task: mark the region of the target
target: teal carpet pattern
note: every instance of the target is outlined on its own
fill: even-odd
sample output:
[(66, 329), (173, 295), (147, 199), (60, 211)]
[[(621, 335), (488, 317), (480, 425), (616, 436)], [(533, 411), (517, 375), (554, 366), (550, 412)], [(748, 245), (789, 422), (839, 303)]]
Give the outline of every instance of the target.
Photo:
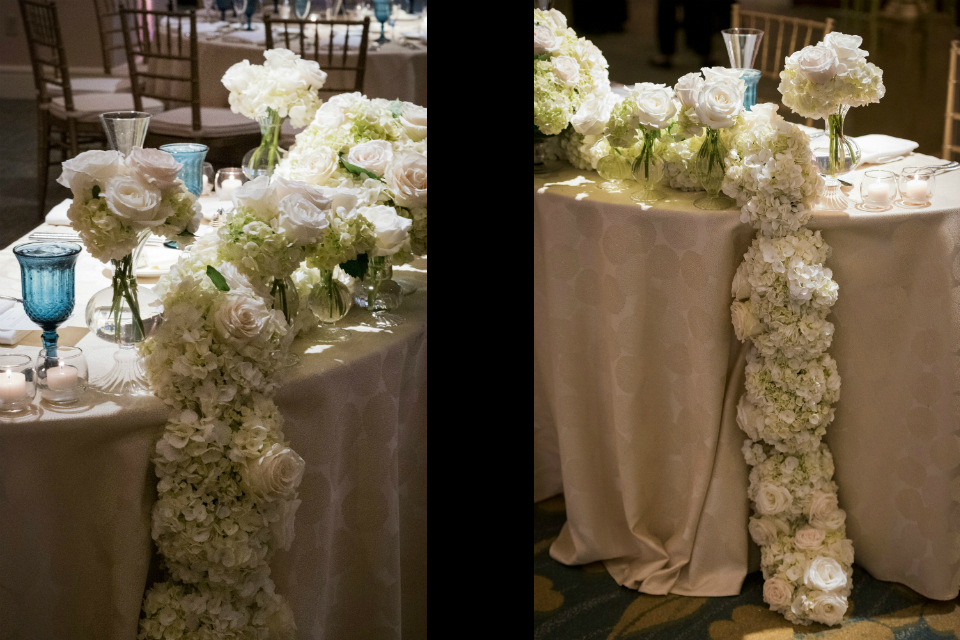
[(707, 598), (676, 596), (651, 596), (618, 586), (600, 563), (574, 567), (564, 566), (549, 557), (549, 547), (560, 531), (566, 519), (562, 496), (534, 504), (534, 640), (814, 640), (960, 640), (960, 607), (957, 600), (945, 602), (929, 600), (901, 585), (877, 580), (858, 567), (854, 566), (854, 584), (850, 608), (841, 626), (829, 628), (822, 625), (798, 626), (769, 611), (762, 599), (762, 575), (758, 572), (748, 575), (739, 596)]

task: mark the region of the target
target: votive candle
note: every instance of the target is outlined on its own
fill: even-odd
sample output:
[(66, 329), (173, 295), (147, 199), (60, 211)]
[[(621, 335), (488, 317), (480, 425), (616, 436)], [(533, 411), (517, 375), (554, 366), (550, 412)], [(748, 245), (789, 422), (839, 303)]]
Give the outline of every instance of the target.
[(26, 379), (24, 373), (13, 371), (7, 371), (2, 375), (0, 375), (0, 400), (8, 402), (15, 402), (23, 399), (26, 395)]
[(76, 368), (71, 366), (65, 366), (61, 359), (58, 367), (48, 369), (47, 374), (47, 385), (50, 390), (68, 390), (76, 388), (78, 381), (78, 372)]

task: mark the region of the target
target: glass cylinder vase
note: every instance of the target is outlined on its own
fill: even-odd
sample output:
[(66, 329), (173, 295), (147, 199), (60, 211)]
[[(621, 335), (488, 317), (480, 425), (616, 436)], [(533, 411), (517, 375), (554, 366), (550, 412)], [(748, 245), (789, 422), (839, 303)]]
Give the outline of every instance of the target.
[(150, 390), (142, 366), (142, 360), (134, 347), (156, 333), (162, 323), (163, 307), (161, 300), (150, 288), (137, 286), (136, 266), (144, 246), (150, 235), (150, 230), (141, 231), (136, 249), (125, 257), (111, 261), (114, 269), (112, 285), (94, 294), (87, 304), (85, 317), (88, 328), (100, 339), (118, 344), (119, 349), (114, 355), (114, 364), (110, 371), (92, 380), (90, 385), (104, 393), (121, 396), (150, 394)]
[(309, 302), (310, 308), (322, 324), (316, 333), (318, 342), (325, 343), (337, 343), (351, 339), (352, 333), (335, 326), (349, 311), (353, 303), (353, 295), (347, 286), (335, 277), (333, 270), (321, 270), (320, 281), (311, 290)]
[(605, 180), (598, 185), (600, 189), (610, 193), (618, 193), (627, 190), (627, 182), (631, 176), (631, 165), (620, 153), (616, 148), (613, 148), (611, 153), (600, 159), (597, 164), (597, 172)]
[(654, 153), (655, 145), (660, 136), (661, 132), (658, 128), (643, 132), (643, 145), (640, 153), (632, 164), (632, 172), (634, 178), (640, 186), (639, 190), (631, 194), (631, 199), (636, 202), (643, 203), (651, 203), (662, 199), (663, 193), (656, 188), (663, 176), (664, 171), (663, 160)]
[(825, 121), (825, 130), (823, 134), (811, 138), (811, 149), (817, 162), (819, 171), (826, 181), (824, 191), (813, 210), (844, 210), (854, 203), (842, 193), (839, 176), (856, 169), (861, 160), (861, 151), (856, 141), (844, 135), (844, 125), (850, 106), (841, 104), (836, 113), (827, 117)]
[(720, 134), (720, 130), (707, 128), (704, 141), (695, 159), (694, 168), (696, 176), (707, 195), (693, 202), (697, 208), (708, 210), (720, 210), (727, 209), (734, 205), (735, 201), (721, 192), (722, 185), (725, 175), (725, 159), (727, 151)]
[(268, 108), (266, 115), (256, 118), (260, 127), (262, 136), (260, 145), (246, 153), (242, 162), (243, 172), (249, 180), (263, 175), (271, 176), (282, 159), (287, 152), (279, 147), (282, 124), (282, 119), (277, 111)]
[(373, 321), (366, 323), (370, 326), (379, 327), (391, 327), (401, 325), (404, 320), (401, 316), (389, 312), (399, 307), (403, 295), (402, 290), (396, 282), (392, 280), (392, 268), (388, 257), (381, 256), (369, 257), (367, 272), (362, 279), (358, 281), (354, 293), (354, 302), (359, 308), (374, 312)]

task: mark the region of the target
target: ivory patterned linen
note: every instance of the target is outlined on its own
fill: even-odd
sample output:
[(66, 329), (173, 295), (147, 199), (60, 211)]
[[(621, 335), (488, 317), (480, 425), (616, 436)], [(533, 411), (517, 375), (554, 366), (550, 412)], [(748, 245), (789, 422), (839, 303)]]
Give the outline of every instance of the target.
[[(696, 195), (676, 192), (653, 208), (636, 206), (624, 195), (600, 193), (596, 174), (569, 169), (535, 180), (535, 500), (564, 491), (569, 521), (550, 550), (553, 557), (569, 565), (602, 560), (618, 583), (649, 593), (718, 596), (738, 593), (744, 575), (759, 563), (747, 533), (747, 468), (739, 451), (745, 437), (736, 426), (736, 404), (742, 394), (746, 349), (734, 340), (729, 320), (729, 285), (753, 234), (749, 226), (739, 223), (739, 211), (699, 211), (691, 204)], [(826, 440), (834, 454), (841, 506), (847, 511), (847, 531), (856, 548), (856, 562), (877, 578), (901, 582), (929, 598), (950, 599), (960, 593), (960, 490), (960, 443), (958, 439), (960, 314), (960, 174), (944, 174), (931, 207), (880, 212), (816, 212), (809, 224), (835, 249), (828, 263), (842, 292), (830, 318), (837, 328), (831, 350), (845, 381)], [(941, 164), (939, 159), (916, 154), (882, 168), (898, 172), (902, 166)]]

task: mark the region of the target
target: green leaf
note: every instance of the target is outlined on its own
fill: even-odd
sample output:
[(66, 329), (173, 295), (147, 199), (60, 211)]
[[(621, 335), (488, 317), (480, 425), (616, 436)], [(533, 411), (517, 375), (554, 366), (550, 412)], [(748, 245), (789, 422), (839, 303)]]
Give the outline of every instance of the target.
[(340, 157), (340, 161), (343, 167), (349, 172), (359, 176), (365, 175), (376, 180), (381, 180), (374, 174), (367, 170), (352, 164), (346, 161), (341, 154)]
[(389, 109), (394, 119), (400, 118), (402, 107), (402, 102), (398, 99), (390, 103)]
[(100, 187), (98, 185), (94, 185), (92, 189), (92, 198), (94, 199), (98, 198), (99, 195), (101, 191)]
[(542, 54), (535, 54), (534, 57), (535, 61), (548, 61), (551, 59), (552, 55), (551, 53), (546, 53)]
[(212, 266), (208, 265), (206, 268), (206, 272), (208, 276), (217, 289), (224, 292), (230, 291), (230, 288), (225, 279), (219, 271)]
[(352, 277), (361, 279), (362, 280), (367, 270), (368, 260), (368, 255), (364, 253), (359, 255), (354, 259), (344, 262), (339, 265), (342, 270)]
[(183, 231), (178, 234), (178, 236), (189, 237), (196, 237), (196, 235), (195, 234), (190, 232), (186, 229), (183, 230)]

